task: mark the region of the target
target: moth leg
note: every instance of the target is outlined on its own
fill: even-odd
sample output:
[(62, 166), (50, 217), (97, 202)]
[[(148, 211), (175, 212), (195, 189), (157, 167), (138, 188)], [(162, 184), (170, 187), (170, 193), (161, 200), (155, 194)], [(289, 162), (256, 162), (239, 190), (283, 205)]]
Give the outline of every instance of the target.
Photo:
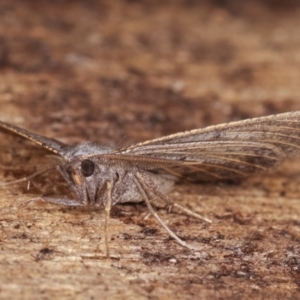
[(19, 206), (18, 209), (21, 209), (27, 206), (40, 201), (59, 205), (70, 206), (76, 207), (77, 206), (85, 206), (85, 203), (81, 202), (80, 200), (65, 198), (44, 197), (36, 197), (38, 198), (34, 198), (28, 201), (27, 201)]
[(145, 201), (149, 211), (156, 219), (160, 224), (175, 241), (182, 246), (187, 248), (191, 250), (199, 250), (199, 249), (190, 245), (178, 237), (164, 222), (155, 211), (152, 206), (149, 198), (143, 186), (143, 184), (147, 186), (144, 181), (145, 181), (143, 177), (138, 173), (137, 172), (134, 178), (135, 183), (137, 186)]
[(105, 250), (107, 258), (111, 257), (110, 256), (109, 249), (109, 224), (111, 208), (112, 201), (111, 192), (112, 191), (111, 182), (107, 181), (106, 185), (107, 191), (107, 197), (105, 205)]
[(170, 207), (170, 210), (174, 207), (183, 212), (187, 215), (189, 215), (193, 217), (198, 219), (203, 220), (209, 223), (211, 223), (213, 222), (209, 219), (200, 215), (201, 214), (196, 213), (189, 209), (180, 205), (167, 195), (160, 192), (158, 188), (154, 185), (152, 181), (147, 175), (139, 173), (139, 176), (144, 177), (144, 182), (147, 187), (157, 196), (162, 200), (166, 202)]
[(164, 201), (170, 206), (170, 210), (174, 207), (183, 212), (187, 215), (194, 217), (194, 218), (202, 220), (209, 223), (211, 223), (213, 222), (209, 219), (187, 208), (178, 204), (172, 199), (169, 196), (162, 193), (157, 189), (154, 191), (157, 196)]
[(31, 179), (50, 170), (53, 169), (55, 169), (55, 167), (50, 167), (36, 172), (31, 175), (27, 176), (23, 178), (7, 182), (1, 183), (0, 184), (0, 188), (5, 187), (11, 185), (17, 184), (23, 182), (30, 182)]
[[(209, 218), (204, 217), (201, 215), (187, 208), (180, 205), (172, 200), (171, 206), (178, 208), (179, 210), (184, 212), (186, 214), (198, 219), (205, 221), (209, 223), (213, 223), (212, 222)], [(167, 196), (165, 195), (161, 194), (163, 195), (161, 196)], [(170, 199), (169, 196), (168, 198)]]

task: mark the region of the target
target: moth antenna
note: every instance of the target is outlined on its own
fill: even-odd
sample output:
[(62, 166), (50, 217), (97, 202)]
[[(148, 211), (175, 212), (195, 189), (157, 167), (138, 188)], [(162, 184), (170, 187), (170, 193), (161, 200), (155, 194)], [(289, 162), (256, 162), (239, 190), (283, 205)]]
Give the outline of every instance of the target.
[(39, 201), (43, 201), (43, 199), (41, 198), (36, 197), (38, 198), (34, 198), (27, 201), (19, 205), (18, 204), (17, 210), (20, 210), (32, 204), (33, 203), (35, 203)]
[(5, 215), (7, 215), (9, 213), (17, 212), (30, 205), (39, 201), (43, 201), (43, 198), (34, 198), (32, 199), (27, 201), (21, 204), (15, 206), (2, 208), (1, 207), (0, 216)]
[(112, 188), (110, 180), (109, 182), (108, 180), (106, 184), (107, 186), (107, 197), (105, 205), (105, 247), (106, 257), (108, 258), (110, 257), (109, 246), (109, 224), (111, 207), (112, 201), (111, 194)]
[(136, 173), (134, 177), (134, 181), (143, 197), (145, 201), (149, 211), (156, 219), (167, 232), (176, 242), (182, 246), (195, 251), (199, 250), (201, 249), (192, 246), (187, 243), (178, 237), (165, 223), (156, 212), (153, 208), (150, 202), (150, 200), (143, 186), (143, 184), (147, 186), (144, 181), (144, 178), (138, 173)]
[[(0, 188), (5, 187), (10, 185), (19, 184), (19, 183), (27, 181), (30, 182), (30, 180), (35, 177), (39, 175), (49, 171), (49, 170), (57, 168), (56, 167), (56, 166), (54, 167), (50, 167), (36, 172), (31, 175), (24, 177), (20, 179), (15, 180), (8, 182), (0, 183)], [(27, 188), (30, 187), (30, 183), (28, 185), (27, 183)]]

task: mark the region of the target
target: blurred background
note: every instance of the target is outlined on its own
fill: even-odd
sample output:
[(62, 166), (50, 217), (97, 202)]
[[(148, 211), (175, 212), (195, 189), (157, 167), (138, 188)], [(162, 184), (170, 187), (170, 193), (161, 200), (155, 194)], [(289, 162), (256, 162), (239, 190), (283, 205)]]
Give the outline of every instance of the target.
[(260, 0), (252, 1), (217, 0), (128, 1), (10, 1), (2, 0), (0, 4), (0, 118), (48, 135), (56, 136), (70, 142), (78, 142), (84, 138), (103, 142), (138, 141), (175, 132), (223, 122), (300, 109), (300, 33), (300, 1)]

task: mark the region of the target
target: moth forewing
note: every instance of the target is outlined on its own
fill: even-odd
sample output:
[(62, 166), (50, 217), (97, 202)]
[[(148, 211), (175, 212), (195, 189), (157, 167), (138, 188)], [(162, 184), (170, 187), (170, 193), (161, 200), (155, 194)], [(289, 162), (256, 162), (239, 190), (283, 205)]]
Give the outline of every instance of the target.
[(35, 134), (11, 124), (4, 122), (0, 121), (0, 128), (2, 128), (14, 133), (27, 139), (50, 151), (63, 157), (62, 153), (64, 153), (60, 150), (63, 149), (68, 146), (67, 145), (54, 139)]
[(136, 160), (144, 161), (145, 158), (159, 160), (165, 160), (163, 168), (180, 176), (193, 177), (197, 180), (223, 179), (241, 177), (268, 170), (278, 166), (285, 158), (299, 155), (300, 151), (300, 111), (287, 113), (251, 119), (208, 127), (203, 129), (197, 129), (167, 136), (122, 148), (113, 152), (120, 160), (125, 159), (124, 156), (134, 156)]
[(122, 148), (117, 151), (124, 153), (131, 153), (135, 151), (143, 150), (147, 146), (156, 145), (154, 146), (163, 145), (178, 144), (192, 142), (206, 141), (220, 139), (222, 134), (226, 132), (241, 132), (250, 137), (252, 132), (259, 131), (263, 133), (275, 132), (279, 129), (284, 129), (291, 130), (295, 128), (299, 129), (300, 111), (293, 112), (290, 112), (249, 119), (233, 122), (210, 126), (201, 129), (197, 129), (173, 134), (159, 138), (135, 144)]
[(208, 127), (179, 133), (117, 149), (113, 149), (88, 142), (75, 146), (69, 146), (58, 141), (35, 134), (11, 124), (0, 122), (0, 128), (10, 131), (32, 141), (60, 157), (58, 168), (72, 191), (77, 195), (77, 199), (41, 197), (43, 200), (56, 204), (72, 206), (100, 206), (104, 208), (106, 213), (105, 231), (106, 235), (106, 251), (108, 255), (108, 219), (111, 206), (120, 203), (145, 201), (150, 212), (170, 235), (180, 244), (191, 249), (196, 249), (179, 238), (174, 232), (169, 229), (153, 208), (151, 201), (153, 197), (159, 198), (169, 206), (174, 206), (193, 217), (204, 218), (175, 203), (166, 193), (171, 189), (174, 177), (187, 177), (198, 180), (215, 180), (242, 177), (272, 169), (281, 163), (286, 158), (300, 154), (300, 111), (287, 113), (251, 119)]

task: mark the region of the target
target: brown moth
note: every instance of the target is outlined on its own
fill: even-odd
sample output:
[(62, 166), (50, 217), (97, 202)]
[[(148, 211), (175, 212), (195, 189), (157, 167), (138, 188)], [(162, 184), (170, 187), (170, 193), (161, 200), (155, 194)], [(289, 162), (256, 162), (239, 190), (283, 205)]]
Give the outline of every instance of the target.
[[(60, 162), (56, 167), (77, 197), (74, 199), (45, 197), (37, 198), (51, 203), (70, 206), (95, 206), (105, 209), (105, 242), (107, 255), (109, 255), (107, 227), (111, 206), (120, 203), (145, 201), (149, 211), (172, 237), (181, 245), (192, 249), (196, 249), (183, 241), (171, 230), (167, 226), (155, 211), (151, 203), (151, 199), (159, 198), (169, 205), (180, 209), (189, 215), (209, 221), (197, 214), (175, 203), (166, 193), (171, 190), (176, 177), (183, 177), (195, 180), (217, 180), (244, 177), (276, 167), (285, 159), (300, 153), (300, 111), (296, 111), (213, 126), (174, 134), (156, 139), (135, 144), (117, 149), (106, 147), (89, 142), (82, 143), (76, 146), (70, 146), (53, 139), (41, 136), (7, 123), (0, 121), (0, 128), (10, 131), (34, 142), (58, 156)], [(18, 180), (12, 183), (28, 180), (47, 170), (43, 170), (24, 179)]]

